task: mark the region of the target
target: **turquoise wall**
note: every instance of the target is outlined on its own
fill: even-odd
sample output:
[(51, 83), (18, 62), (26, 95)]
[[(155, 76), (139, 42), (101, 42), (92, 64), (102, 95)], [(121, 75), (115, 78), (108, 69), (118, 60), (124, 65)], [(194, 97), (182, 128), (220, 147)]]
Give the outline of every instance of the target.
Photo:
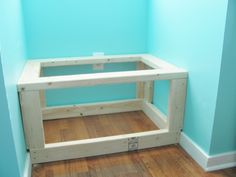
[(43, 58), (52, 57), (75, 56), (87, 56), (92, 55), (93, 52), (105, 52), (105, 54), (145, 53), (147, 50), (147, 0), (118, 0), (114, 1), (110, 0), (101, 0), (97, 1), (91, 0), (49, 0), (24, 0), (24, 15), (26, 31), (27, 47), (28, 58)]
[[(0, 94), (2, 95), (6, 94), (6, 99), (1, 100), (1, 107), (3, 106), (4, 110), (1, 111), (1, 123), (3, 120), (3, 124), (0, 124), (2, 128), (2, 126), (7, 126), (0, 130), (5, 132), (1, 138), (1, 148), (6, 141), (9, 146), (6, 152), (11, 152), (11, 154), (7, 153), (1, 155), (0, 162), (6, 164), (10, 163), (13, 164), (8, 166), (4, 165), (0, 167), (4, 169), (4, 173), (7, 173), (8, 170), (9, 175), (3, 176), (11, 176), (13, 177), (22, 176), (25, 167), (26, 153), (26, 149), (24, 139), (21, 119), (18, 98), (17, 89), (16, 85), (19, 77), (21, 73), (23, 67), (26, 60), (25, 53), (23, 31), (21, 15), (21, 0), (2, 0), (0, 3), (0, 22), (1, 26), (0, 31), (0, 45), (1, 59), (2, 65), (0, 69), (3, 75), (5, 85), (1, 85)], [(15, 168), (15, 162), (18, 165)], [(10, 175), (11, 174), (16, 174), (14, 175)]]
[(212, 141), (210, 153), (212, 154), (216, 154), (225, 152), (236, 151), (236, 83), (235, 79), (236, 73), (236, 0), (229, 0), (226, 27), (224, 45), (220, 77), (217, 102), (215, 114), (214, 126), (213, 131)]
[[(90, 103), (95, 102), (100, 102), (117, 100), (134, 99), (136, 96), (136, 84), (124, 83), (126, 84), (115, 84), (103, 85), (88, 87), (73, 88), (65, 89), (55, 89), (46, 91), (46, 98), (47, 106), (67, 105), (74, 104)], [(92, 65), (71, 66), (63, 67), (48, 67), (43, 70), (43, 74), (46, 76), (62, 75), (75, 74), (80, 74), (93, 73), (119, 71), (127, 71), (136, 70), (136, 62), (129, 62), (125, 63), (114, 63), (104, 64), (104, 70), (93, 70)]]
[[(150, 53), (188, 70), (189, 74), (184, 127), (184, 133), (192, 139), (196, 143), (209, 155), (211, 142), (216, 104), (220, 70), (226, 17), (227, 7), (227, 1), (223, 0), (208, 0), (210, 1), (200, 0), (197, 1), (193, 0), (150, 0), (149, 23), (149, 40), (148, 44)], [(167, 90), (161, 88), (169, 86), (161, 82), (156, 90), (156, 101), (162, 102), (163, 99), (165, 107), (167, 98), (163, 98), (162, 94), (167, 95)]]
[[(1, 148), (0, 155), (0, 176), (10, 176), (19, 177), (23, 175), (26, 157), (26, 150), (23, 134), (16, 87), (17, 81), (27, 58), (39, 58), (90, 55), (94, 52), (105, 52), (105, 54), (150, 53), (188, 70), (189, 74), (184, 128), (184, 132), (208, 154), (215, 154), (235, 150), (236, 130), (235, 94), (236, 86), (232, 76), (236, 74), (234, 70), (236, 53), (234, 49), (236, 45), (235, 33), (236, 29), (235, 19), (236, 5), (235, 0), (229, 0), (229, 8), (227, 0), (197, 0), (148, 0), (121, 0), (117, 1), (105, 0), (94, 1), (90, 0), (63, 0), (59, 1), (53, 0), (48, 1), (40, 0), (1, 0), (0, 5), (0, 50), (1, 54), (0, 67), (0, 98), (1, 102), (0, 133)], [(130, 84), (105, 86), (95, 87), (96, 92), (90, 88), (83, 87), (80, 91), (71, 89), (61, 91), (57, 90), (47, 92), (48, 105), (76, 103), (80, 97), (80, 102), (87, 102), (134, 98), (135, 94), (135, 84)], [(155, 82), (154, 102), (163, 112), (167, 112), (167, 102), (168, 82)], [(21, 18), (21, 1), (23, 5), (24, 24)], [(126, 69), (131, 70), (136, 66), (133, 65), (124, 65)], [(47, 73), (49, 74), (61, 72), (56, 70)], [(59, 99), (63, 95), (68, 99)], [(89, 95), (89, 99), (82, 96)], [(85, 72), (92, 70), (88, 68)], [(77, 94), (78, 98), (73, 96)]]
[(163, 80), (161, 81), (155, 81), (154, 84), (154, 89), (153, 100), (153, 104), (163, 113), (167, 115), (168, 115), (168, 103), (169, 87), (170, 81)]
[(0, 176), (3, 177), (12, 176), (17, 177), (21, 176), (18, 174), (20, 174), (17, 162), (17, 158), (16, 151), (13, 138), (9, 112), (7, 100), (6, 95), (2, 69), (1, 58), (0, 59), (0, 101), (1, 99), (0, 108), (0, 140), (1, 144), (0, 157)]
[[(121, 0), (117, 1), (105, 0), (93, 1), (95, 0), (65, 0), (59, 1), (53, 0), (49, 1), (41, 0), (24, 0), (24, 10), (27, 50), (28, 58), (42, 58), (53, 57), (76, 56), (92, 55), (93, 52), (104, 52), (106, 55), (111, 54), (121, 54), (146, 53), (147, 49), (147, 21), (148, 15), (147, 11), (148, 5), (146, 0)], [(52, 90), (47, 92), (46, 96), (47, 104), (52, 105), (71, 104), (98, 101), (106, 101), (122, 99), (130, 99), (135, 97), (136, 88), (134, 84), (120, 84), (118, 85), (112, 85), (89, 88), (58, 90)], [(128, 70), (135, 67), (135, 65), (122, 65)], [(116, 66), (105, 68), (105, 71), (109, 71), (116, 68)], [(83, 69), (84, 73), (92, 70), (87, 67), (87, 70)], [(85, 99), (84, 94), (90, 95)], [(47, 72), (56, 73), (52, 70)], [(60, 70), (58, 73), (67, 71)], [(61, 100), (56, 99), (60, 96)]]

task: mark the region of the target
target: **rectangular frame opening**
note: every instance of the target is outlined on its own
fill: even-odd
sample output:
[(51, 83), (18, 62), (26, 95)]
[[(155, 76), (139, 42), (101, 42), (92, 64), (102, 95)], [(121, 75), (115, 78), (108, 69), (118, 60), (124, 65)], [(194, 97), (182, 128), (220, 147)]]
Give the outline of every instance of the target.
[[(125, 56), (105, 56), (99, 59), (93, 57), (78, 59), (54, 59), (29, 61), (26, 65), (18, 84), (18, 89), (20, 97), (25, 132), (28, 149), (30, 150), (32, 163), (37, 163), (77, 158), (98, 155), (135, 150), (177, 143), (179, 139), (179, 134), (182, 126), (185, 101), (187, 72), (182, 69), (149, 55), (127, 55)], [(46, 144), (44, 134), (43, 121), (61, 118), (88, 116), (131, 112), (134, 111), (143, 111), (146, 115), (160, 130), (153, 130), (93, 138)], [(45, 106), (44, 91), (50, 89), (60, 89), (76, 87), (100, 85), (101, 84), (113, 84), (116, 83), (137, 83), (136, 95), (136, 99), (108, 102), (50, 107)], [(132, 71), (110, 72), (105, 73), (66, 75), (58, 76), (40, 77), (41, 67), (62, 66), (85, 64), (103, 63), (110, 62), (131, 62), (141, 62), (141, 66), (137, 64), (138, 70)], [(153, 90), (153, 80), (170, 80), (170, 85), (168, 109), (168, 115), (164, 114), (152, 104)], [(142, 69), (143, 65), (147, 65), (149, 69)]]

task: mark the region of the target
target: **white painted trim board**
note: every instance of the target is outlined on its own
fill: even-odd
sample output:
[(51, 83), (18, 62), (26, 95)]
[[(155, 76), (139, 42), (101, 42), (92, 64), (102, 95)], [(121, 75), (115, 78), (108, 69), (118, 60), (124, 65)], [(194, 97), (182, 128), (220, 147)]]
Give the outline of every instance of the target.
[(207, 171), (213, 171), (227, 168), (236, 167), (236, 151), (231, 152), (225, 153), (224, 153), (211, 156), (210, 157), (208, 160), (208, 164), (206, 170)]
[(31, 177), (32, 171), (32, 166), (31, 162), (30, 153), (27, 152), (27, 155), (25, 163), (25, 167), (23, 175), (23, 177)]
[(236, 165), (236, 151), (232, 152), (224, 153), (210, 156), (205, 152), (194, 142), (185, 134), (182, 131), (180, 138), (180, 144), (183, 149), (207, 172), (212, 171), (219, 170), (227, 168), (235, 167)]

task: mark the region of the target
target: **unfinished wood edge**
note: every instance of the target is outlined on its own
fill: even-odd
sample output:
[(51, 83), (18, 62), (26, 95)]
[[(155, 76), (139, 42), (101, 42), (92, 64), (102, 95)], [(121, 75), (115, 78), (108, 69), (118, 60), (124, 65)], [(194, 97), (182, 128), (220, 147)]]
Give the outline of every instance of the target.
[(31, 81), (37, 80), (40, 76), (41, 72), (41, 64), (33, 61), (29, 61), (25, 64), (24, 69), (18, 81), (18, 89), (19, 91), (23, 91), (22, 90), (19, 85), (21, 85), (21, 84), (26, 82)]
[[(41, 90), (39, 91), (40, 95), (41, 107), (44, 108), (42, 107), (46, 107), (46, 101), (45, 90)], [(40, 68), (40, 76), (41, 78), (44, 74), (42, 68)]]
[[(84, 62), (88, 62), (86, 61), (97, 63), (97, 61), (112, 62), (121, 62), (128, 61), (141, 62), (144, 66), (146, 62), (147, 67), (152, 68), (156, 68), (153, 70), (157, 72), (152, 73), (158, 76), (148, 80), (161, 80), (181, 78), (187, 78), (187, 72), (180, 68), (173, 66), (170, 64), (153, 56), (145, 54), (140, 54), (138, 55), (105, 56), (101, 58), (94, 57), (76, 58), (70, 60), (69, 58), (61, 59), (39, 60), (28, 61), (19, 80), (18, 85), (18, 91), (25, 90), (37, 90), (55, 88), (61, 88), (60, 82), (65, 82), (65, 87), (82, 86), (77, 84), (74, 82), (80, 81), (79, 77), (82, 77), (84, 81), (87, 77), (88, 80), (91, 75), (96, 81), (97, 77), (92, 74), (88, 75), (79, 74), (81, 75), (66, 76), (48, 77), (41, 78), (40, 75), (41, 67), (43, 67), (45, 62), (51, 63), (55, 65), (62, 63), (59, 65), (66, 66), (68, 63), (73, 62), (77, 63)], [(122, 83), (121, 78), (117, 80), (117, 73), (119, 77), (123, 77), (122, 73), (129, 76), (134, 74), (135, 75), (140, 74), (139, 78), (140, 77), (144, 76), (146, 72), (153, 72), (149, 70), (147, 71), (139, 72), (135, 71), (131, 72), (112, 72), (108, 74), (114, 76), (116, 81), (113, 82), (109, 81), (109, 83)], [(99, 83), (103, 82), (102, 79), (106, 79), (107, 75), (103, 73), (99, 73)], [(128, 80), (123, 82), (130, 82), (145, 81), (142, 78), (141, 80), (134, 78)], [(87, 80), (85, 85), (91, 85), (93, 83), (87, 83)], [(70, 85), (69, 82), (73, 82), (74, 83)], [(165, 77), (162, 77), (164, 73)], [(154, 66), (158, 65), (158, 67)], [(105, 76), (105, 78), (102, 77)]]
[(167, 116), (163, 113), (157, 108), (152, 104), (146, 101), (143, 101), (143, 105), (142, 109), (145, 114), (151, 119), (156, 126), (158, 126), (158, 128), (162, 129), (166, 129), (168, 127), (167, 120)]
[(144, 62), (144, 63), (157, 69), (170, 69), (179, 70), (185, 72), (186, 72), (186, 70), (182, 68), (180, 68), (175, 65), (165, 61), (165, 60), (159, 58), (155, 56), (149, 54), (145, 54), (143, 55), (142, 56), (142, 62)]
[(142, 62), (146, 64), (147, 65), (154, 67), (152, 68), (161, 69), (179, 69), (176, 66), (161, 59), (159, 59), (159, 58), (149, 54), (144, 54), (146, 55), (142, 55)]
[(85, 116), (98, 115), (107, 114), (118, 113), (136, 111), (142, 110), (142, 99), (134, 99), (130, 100), (115, 101), (107, 102), (93, 103), (87, 104), (83, 104), (64, 106), (50, 107), (44, 108), (42, 109), (43, 115), (43, 120), (49, 120), (67, 118), (78, 117)]
[(40, 96), (41, 107), (43, 108), (46, 107), (46, 100), (45, 91), (44, 90), (40, 90), (39, 92)]
[(43, 148), (45, 144), (43, 125), (40, 97), (39, 91), (28, 91), (24, 92), (20, 92), (21, 107), (23, 118), (24, 131), (26, 138), (27, 146), (29, 149), (36, 148)]
[(145, 57), (142, 57), (141, 61), (142, 59), (142, 63), (143, 63), (149, 67), (149, 68), (160, 69), (161, 69), (161, 66), (156, 64), (156, 63), (151, 62), (151, 61), (144, 56)]
[(167, 122), (169, 130), (169, 131), (176, 132), (180, 132), (183, 126), (183, 120), (185, 108), (186, 94), (187, 85), (186, 84), (187, 80), (185, 79), (176, 79), (170, 81), (170, 87), (168, 105), (168, 117)]
[(138, 98), (143, 99), (144, 97), (144, 83), (142, 82), (136, 82), (136, 98)]
[(144, 82), (144, 98), (147, 102), (152, 103), (153, 101), (153, 93), (154, 85), (154, 81), (146, 81), (148, 82)]
[(46, 144), (45, 148), (41, 149), (31, 149), (32, 159), (32, 164), (38, 163), (55, 161), (79, 158), (109, 154), (121, 152), (125, 152), (131, 150), (130, 146), (136, 147), (132, 150), (136, 150), (155, 147), (177, 143), (177, 133), (169, 133), (167, 129), (165, 130), (161, 130), (144, 132), (131, 134), (113, 136), (86, 140), (73, 141), (69, 142), (52, 144)]
[(88, 64), (107, 63), (111, 63), (130, 62), (136, 62), (141, 61), (141, 56), (137, 54), (138, 55), (110, 55), (98, 56), (80, 57), (75, 57), (59, 58), (41, 59), (37, 59), (36, 61), (41, 63), (42, 65), (42, 67), (52, 67), (59, 66), (78, 65)]
[(128, 139), (134, 137), (144, 137), (152, 135), (156, 135), (156, 134), (160, 135), (161, 134), (165, 134), (169, 132), (168, 129), (160, 129), (158, 130), (154, 130), (141, 132), (133, 133), (124, 134), (108, 136), (103, 137), (91, 138), (79, 140), (70, 141), (60, 142), (53, 143), (49, 143), (45, 145), (45, 148), (52, 148), (57, 147), (68, 146), (80, 144), (85, 144), (98, 143), (102, 142), (101, 143), (106, 141), (110, 141), (122, 139)]
[(103, 73), (89, 74), (69, 75), (65, 76), (56, 76), (39, 78), (34, 80), (30, 80), (22, 82), (19, 82), (18, 87), (19, 90), (40, 90), (49, 89), (64, 88), (84, 86), (91, 86), (105, 84), (125, 83), (136, 82), (148, 81), (155, 80), (167, 80), (172, 79), (185, 78), (187, 77), (186, 73), (180, 72), (182, 71), (170, 70), (162, 70), (157, 69), (153, 70), (130, 71), (116, 72)]
[(28, 135), (29, 130), (29, 126), (26, 122), (27, 119), (25, 117), (25, 112), (24, 114), (25, 108), (23, 108), (24, 105), (23, 100), (25, 99), (23, 95), (22, 96), (22, 92), (18, 92), (18, 94), (20, 106), (22, 121), (24, 134), (25, 138), (26, 148), (29, 149), (30, 143), (29, 138), (30, 140), (30, 135)]
[[(143, 98), (150, 102), (152, 102), (153, 90), (153, 81), (147, 81), (143, 82), (138, 82), (137, 85), (137, 94), (136, 92), (137, 98)], [(137, 63), (137, 70), (153, 69), (153, 66), (149, 65), (148, 64), (148, 63), (143, 62), (143, 57), (141, 61)]]
[[(136, 98), (140, 98), (143, 99), (144, 97), (144, 82), (137, 82), (136, 85)], [(140, 61), (141, 62), (137, 62), (137, 67), (136, 65), (137, 70), (144, 70), (145, 68), (145, 67), (144, 63)]]
[(87, 56), (71, 57), (64, 57), (50, 58), (46, 58), (30, 59), (29, 57), (28, 61), (41, 62), (54, 62), (61, 61), (78, 60), (89, 60), (100, 59), (104, 59), (111, 58), (109, 59), (118, 58), (140, 58), (141, 61), (142, 56), (147, 54), (125, 54), (123, 55), (112, 55), (96, 56)]

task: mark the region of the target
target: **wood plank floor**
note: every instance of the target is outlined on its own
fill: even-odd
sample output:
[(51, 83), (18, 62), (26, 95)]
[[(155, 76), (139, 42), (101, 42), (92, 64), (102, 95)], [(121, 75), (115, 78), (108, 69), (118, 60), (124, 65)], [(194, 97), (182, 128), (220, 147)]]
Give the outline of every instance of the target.
[[(40, 164), (33, 167), (32, 176), (35, 177), (236, 177), (236, 168), (207, 173), (202, 170), (178, 145), (173, 145), (162, 147), (144, 150), (136, 152), (123, 153), (87, 158)], [(63, 119), (59, 120), (48, 121), (44, 121), (46, 140), (47, 143), (80, 139), (91, 138), (128, 133), (130, 133), (158, 129), (146, 116), (143, 112), (139, 111), (136, 112), (95, 116), (91, 116), (84, 118)]]
[(122, 153), (81, 159), (64, 161), (49, 163), (40, 164), (33, 167), (32, 177), (236, 177), (236, 168), (233, 168), (214, 172), (206, 173), (177, 145), (168, 146), (144, 150), (136, 152)]
[(133, 112), (130, 112), (115, 114), (100, 115), (75, 118), (64, 119), (44, 121), (45, 143), (52, 143), (65, 141), (78, 140), (92, 138), (102, 137), (116, 135), (131, 133), (141, 132), (145, 131), (158, 130), (158, 127), (141, 111), (137, 111)]

